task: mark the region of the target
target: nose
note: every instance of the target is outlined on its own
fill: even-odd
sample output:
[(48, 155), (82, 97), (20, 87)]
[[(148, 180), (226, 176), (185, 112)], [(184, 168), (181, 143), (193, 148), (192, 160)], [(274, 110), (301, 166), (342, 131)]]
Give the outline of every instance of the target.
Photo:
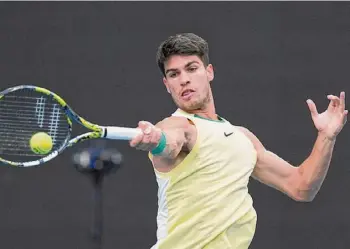
[(184, 86), (190, 83), (190, 79), (189, 75), (185, 72), (183, 72), (182, 74), (181, 72), (180, 78), (181, 76), (180, 80), (181, 86)]

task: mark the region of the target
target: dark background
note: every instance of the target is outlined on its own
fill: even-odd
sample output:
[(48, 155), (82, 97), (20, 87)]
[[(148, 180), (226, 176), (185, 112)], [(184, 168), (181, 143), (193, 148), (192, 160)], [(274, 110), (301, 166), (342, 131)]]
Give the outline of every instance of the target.
[[(128, 2), (1, 2), (0, 7), (0, 89), (21, 84), (32, 84), (48, 88), (62, 96), (79, 114), (91, 121), (102, 125), (135, 126), (139, 120), (158, 121), (176, 110), (162, 83), (161, 76), (156, 65), (155, 55), (158, 44), (168, 36), (180, 32), (193, 32), (205, 38), (210, 44), (210, 57), (216, 72), (213, 88), (218, 113), (236, 124), (245, 126), (255, 133), (268, 148), (297, 166), (309, 155), (317, 134), (309, 114), (305, 99), (312, 98), (321, 112), (328, 106), (327, 94), (338, 94), (342, 89), (350, 94), (350, 3), (340, 2)], [(92, 187), (87, 179), (75, 171), (70, 160), (76, 146), (42, 167), (23, 169), (0, 167), (0, 247), (6, 249), (52, 248), (89, 249), (88, 233), (91, 222)], [(341, 249), (350, 247), (350, 180), (349, 127), (345, 126), (338, 138), (330, 170), (321, 191), (312, 203), (297, 203), (278, 192), (252, 180), (250, 188), (258, 214), (258, 227), (251, 249)], [(128, 142), (112, 141), (107, 146), (118, 148), (124, 155), (124, 166), (117, 174), (109, 176), (105, 182), (105, 249), (146, 249), (155, 243), (157, 200), (157, 187), (153, 171), (145, 153), (128, 148)]]

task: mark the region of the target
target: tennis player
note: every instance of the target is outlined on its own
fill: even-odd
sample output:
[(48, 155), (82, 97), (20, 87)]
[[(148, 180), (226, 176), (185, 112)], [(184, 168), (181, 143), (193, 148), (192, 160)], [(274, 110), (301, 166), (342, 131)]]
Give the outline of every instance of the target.
[(341, 91), (340, 96), (328, 95), (330, 102), (327, 110), (319, 114), (313, 100), (307, 100), (313, 122), (318, 132), (311, 154), (299, 166), (294, 166), (267, 149), (251, 131), (246, 128), (231, 123), (223, 117), (217, 114), (210, 85), (214, 78), (213, 66), (209, 62), (207, 42), (195, 34), (185, 33), (171, 36), (160, 45), (157, 55), (158, 65), (164, 76), (163, 81), (167, 90), (178, 108), (169, 116), (155, 125), (145, 121), (138, 123), (144, 133), (130, 141), (130, 146), (140, 150), (149, 151), (149, 157), (153, 165), (159, 188), (158, 193), (157, 242), (151, 249), (247, 249), (251, 243), (256, 229), (257, 217), (247, 185), (251, 177), (284, 193), (297, 202), (310, 202), (315, 198), (327, 174), (337, 136), (344, 126), (348, 112), (345, 108), (345, 93)]

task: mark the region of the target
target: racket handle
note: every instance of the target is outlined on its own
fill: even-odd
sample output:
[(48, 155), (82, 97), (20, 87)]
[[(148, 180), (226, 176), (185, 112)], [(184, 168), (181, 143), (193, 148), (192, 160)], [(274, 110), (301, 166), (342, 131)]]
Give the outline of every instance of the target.
[(142, 133), (141, 129), (137, 128), (116, 127), (109, 126), (105, 127), (105, 138), (115, 140), (130, 140)]

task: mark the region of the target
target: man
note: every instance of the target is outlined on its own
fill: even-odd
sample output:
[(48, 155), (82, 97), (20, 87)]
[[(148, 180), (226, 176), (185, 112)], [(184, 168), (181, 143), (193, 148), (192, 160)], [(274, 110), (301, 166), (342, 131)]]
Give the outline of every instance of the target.
[(157, 243), (151, 248), (158, 249), (248, 249), (255, 232), (257, 218), (247, 186), (250, 176), (282, 192), (297, 201), (311, 202), (319, 190), (328, 170), (336, 138), (346, 122), (347, 112), (345, 108), (345, 92), (340, 93), (340, 97), (329, 95), (330, 104), (325, 112), (319, 114), (312, 100), (307, 101), (311, 116), (318, 133), (312, 152), (302, 164), (296, 167), (266, 149), (254, 134), (246, 128), (234, 125), (216, 113), (210, 82), (214, 79), (214, 73), (208, 57), (208, 44), (201, 38), (194, 34), (185, 33), (170, 37), (160, 45), (157, 55), (158, 65), (162, 73), (165, 86), (178, 108), (171, 116), (154, 125), (144, 121), (138, 124), (144, 133), (130, 141), (130, 146), (149, 152), (158, 183), (159, 208), (157, 218)]

